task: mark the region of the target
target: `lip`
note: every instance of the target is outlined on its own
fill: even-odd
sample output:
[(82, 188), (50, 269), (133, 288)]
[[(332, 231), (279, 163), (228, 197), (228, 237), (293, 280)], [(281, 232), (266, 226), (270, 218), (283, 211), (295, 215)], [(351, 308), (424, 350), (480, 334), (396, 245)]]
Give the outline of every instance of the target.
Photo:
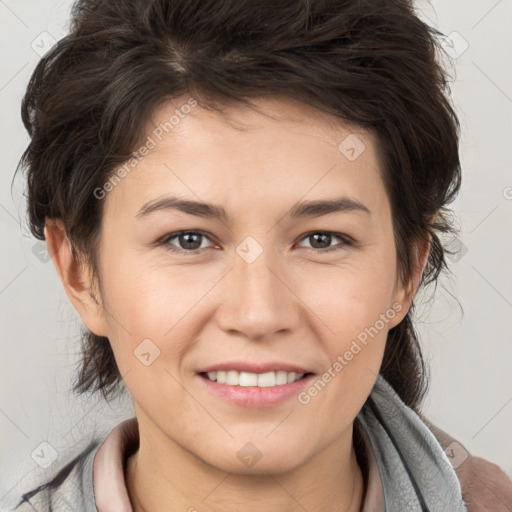
[(222, 384), (212, 381), (202, 374), (196, 374), (200, 384), (209, 394), (226, 401), (233, 405), (248, 408), (263, 408), (275, 406), (287, 401), (296, 396), (308, 385), (316, 375), (310, 373), (299, 380), (291, 383), (269, 387), (247, 386), (241, 386)]
[(263, 362), (259, 363), (255, 362), (237, 361), (228, 361), (226, 362), (217, 364), (206, 367), (198, 371), (198, 373), (207, 373), (209, 372), (226, 370), (227, 371), (232, 370), (240, 372), (259, 373), (264, 373), (274, 371), (285, 371), (289, 373), (293, 372), (298, 373), (313, 373), (311, 369), (307, 369), (293, 364), (282, 362)]

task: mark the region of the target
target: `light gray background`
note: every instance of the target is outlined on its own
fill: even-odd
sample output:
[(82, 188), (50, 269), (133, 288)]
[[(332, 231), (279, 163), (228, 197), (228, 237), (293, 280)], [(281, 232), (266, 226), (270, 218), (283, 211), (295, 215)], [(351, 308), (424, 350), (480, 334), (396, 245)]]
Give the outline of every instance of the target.
[[(512, 236), (512, 176), (511, 169), (512, 115), (512, 39), (510, 31), (512, 0), (441, 0), (430, 3), (417, 3), (424, 19), (450, 37), (455, 61), (452, 95), (462, 126), (461, 154), (463, 167), (463, 190), (453, 206), (462, 235), (452, 245), (459, 253), (450, 259), (453, 276), (442, 280), (431, 302), (426, 294), (418, 298), (419, 329), (426, 357), (431, 363), (431, 387), (423, 409), (432, 421), (462, 442), (468, 450), (498, 464), (512, 477)], [(78, 337), (80, 321), (68, 301), (52, 265), (26, 228), (22, 181), (17, 178), (11, 191), (12, 174), (29, 140), (19, 116), (22, 95), (41, 52), (52, 44), (50, 34), (57, 40), (66, 33), (71, 2), (64, 0), (0, 0), (0, 46), (2, 50), (0, 82), (2, 171), (0, 193), (1, 264), (0, 271), (0, 299), (2, 334), (0, 369), (0, 504), (6, 506), (44, 472), (55, 470), (86, 444), (91, 432), (106, 433), (121, 420), (134, 415), (128, 398), (107, 406), (101, 399), (78, 399), (68, 392), (79, 351)], [(56, 456), (56, 460), (48, 471), (38, 465), (48, 463)]]

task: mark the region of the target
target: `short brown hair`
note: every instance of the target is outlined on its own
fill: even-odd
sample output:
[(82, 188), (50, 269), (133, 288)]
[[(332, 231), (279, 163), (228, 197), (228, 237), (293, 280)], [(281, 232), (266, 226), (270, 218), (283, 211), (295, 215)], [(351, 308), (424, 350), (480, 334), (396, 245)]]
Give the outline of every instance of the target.
[[(375, 133), (392, 214), (399, 274), (403, 282), (410, 274), (413, 243), (431, 236), (431, 249), (421, 285), (437, 281), (440, 271), (447, 268), (441, 234), (454, 231), (446, 208), (460, 189), (459, 123), (447, 97), (448, 77), (439, 61), (440, 33), (420, 20), (409, 0), (285, 0), (268, 2), (249, 0), (79, 0), (73, 6), (71, 31), (39, 62), (31, 78), (22, 105), (22, 119), (32, 139), (19, 164), (27, 169), (29, 222), (33, 235), (43, 240), (45, 219), (62, 218), (73, 247), (97, 269), (96, 252), (103, 203), (93, 193), (131, 154), (144, 135), (143, 130), (151, 114), (162, 102), (187, 93), (205, 107), (228, 101), (250, 102), (251, 98), (280, 94), (306, 103)], [(389, 331), (381, 372), (407, 405), (417, 408), (427, 388), (426, 371), (410, 311), (399, 325)], [(122, 381), (108, 339), (87, 331), (83, 331), (83, 358), (74, 388), (77, 392), (101, 390), (106, 398), (116, 395)]]

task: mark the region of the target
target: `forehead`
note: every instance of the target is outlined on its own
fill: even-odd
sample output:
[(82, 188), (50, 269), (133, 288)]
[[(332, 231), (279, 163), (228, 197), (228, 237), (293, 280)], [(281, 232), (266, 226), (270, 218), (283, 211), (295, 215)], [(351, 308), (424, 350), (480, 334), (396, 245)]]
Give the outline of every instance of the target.
[(378, 207), (385, 199), (373, 134), (307, 105), (285, 98), (267, 98), (253, 101), (258, 111), (241, 104), (222, 105), (222, 111), (204, 109), (185, 96), (164, 104), (154, 112), (146, 130), (145, 145), (151, 148), (108, 195), (110, 207), (129, 207), (134, 215), (137, 207), (167, 193), (191, 199), (222, 203), (225, 209), (232, 208), (246, 210), (253, 205), (278, 208), (289, 202), (295, 203), (301, 199), (347, 195), (369, 202)]
[[(370, 146), (374, 143), (372, 133), (302, 102), (281, 96), (253, 99), (250, 106), (235, 102), (217, 105), (218, 110), (212, 107), (206, 109), (199, 106), (188, 108), (190, 97), (184, 97), (165, 104), (155, 111), (146, 131), (161, 147), (172, 146), (174, 151), (178, 155), (180, 142), (185, 142), (189, 150), (195, 143), (195, 148), (200, 154), (207, 145), (211, 151), (213, 145), (220, 149), (225, 149), (227, 154), (236, 154), (240, 157), (240, 152), (236, 152), (233, 142), (246, 150), (248, 156), (256, 156), (260, 158), (276, 158), (285, 155), (293, 159), (293, 153), (299, 155), (307, 152), (301, 149), (305, 143), (308, 149), (314, 149), (318, 152), (327, 149), (337, 149), (340, 143), (351, 134), (367, 141)], [(258, 145), (264, 141), (266, 145)], [(280, 142), (287, 142), (284, 146)]]

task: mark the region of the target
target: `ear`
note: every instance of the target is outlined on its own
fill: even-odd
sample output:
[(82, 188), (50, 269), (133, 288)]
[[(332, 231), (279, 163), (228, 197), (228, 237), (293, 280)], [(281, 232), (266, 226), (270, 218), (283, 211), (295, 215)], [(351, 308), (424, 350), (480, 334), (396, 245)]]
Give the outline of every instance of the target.
[(64, 224), (61, 219), (48, 219), (45, 226), (44, 232), (47, 245), (47, 249), (68, 297), (88, 329), (96, 335), (107, 336), (106, 322), (103, 307), (100, 302), (99, 293), (93, 292), (94, 284), (91, 270), (88, 265), (79, 261), (75, 255), (70, 242), (67, 236)]
[(394, 304), (393, 309), (400, 312), (388, 324), (390, 329), (399, 324), (406, 315), (410, 308), (419, 286), (430, 251), (431, 245), (431, 237), (429, 233), (427, 240), (418, 240), (415, 244), (411, 259), (411, 270), (410, 275), (406, 283), (401, 283), (397, 281), (394, 292), (392, 304)]

